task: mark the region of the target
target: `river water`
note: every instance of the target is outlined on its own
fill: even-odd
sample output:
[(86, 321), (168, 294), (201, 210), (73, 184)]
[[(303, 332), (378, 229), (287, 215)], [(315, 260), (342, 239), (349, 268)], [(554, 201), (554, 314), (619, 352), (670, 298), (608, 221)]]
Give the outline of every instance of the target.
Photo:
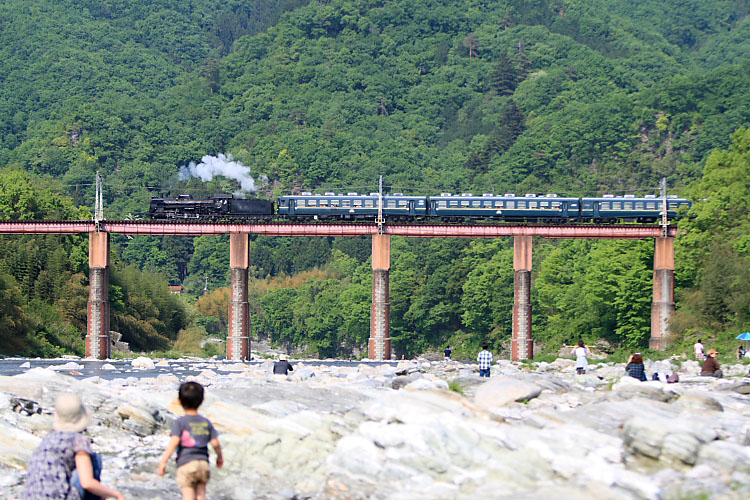
[[(197, 374), (206, 369), (211, 369), (218, 372), (233, 372), (240, 371), (241, 366), (256, 366), (262, 364), (264, 360), (241, 362), (237, 362), (215, 359), (191, 358), (187, 359), (168, 359), (169, 366), (156, 366), (152, 369), (133, 369), (131, 359), (105, 360), (89, 360), (71, 357), (67, 358), (46, 359), (36, 358), (8, 358), (0, 359), (0, 376), (11, 376), (21, 374), (32, 368), (51, 368), (60, 373), (72, 376), (78, 379), (83, 379), (91, 377), (100, 377), (107, 380), (132, 377), (139, 379), (143, 378), (156, 377), (163, 374), (179, 374), (180, 378)], [(360, 364), (371, 366), (389, 365), (396, 366), (399, 361), (378, 361), (314, 360), (290, 360), (293, 366), (302, 363), (309, 366), (350, 366), (354, 367)], [(115, 369), (102, 369), (106, 365), (112, 365)], [(79, 367), (72, 367), (71, 363), (76, 363)]]

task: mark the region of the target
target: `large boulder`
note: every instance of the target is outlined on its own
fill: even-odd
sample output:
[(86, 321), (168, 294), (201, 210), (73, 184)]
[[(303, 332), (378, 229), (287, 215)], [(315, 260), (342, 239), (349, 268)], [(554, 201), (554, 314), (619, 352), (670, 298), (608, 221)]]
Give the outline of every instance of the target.
[(474, 401), (478, 404), (489, 409), (502, 407), (513, 402), (526, 402), (531, 399), (538, 397), (542, 390), (542, 388), (535, 384), (507, 377), (500, 376), (491, 378), (487, 382), (476, 389), (474, 397)]
[(695, 390), (688, 390), (679, 396), (672, 404), (681, 408), (699, 410), (706, 410), (722, 412), (724, 411), (722, 404), (708, 392)]
[(675, 463), (681, 462), (685, 464), (692, 465), (696, 463), (699, 450), (703, 444), (713, 441), (718, 437), (716, 431), (700, 422), (695, 422), (685, 419), (666, 419), (650, 415), (634, 417), (625, 422), (623, 429), (623, 438), (626, 448), (632, 453), (659, 460)]
[(140, 370), (151, 370), (155, 368), (154, 361), (149, 358), (140, 356), (132, 360), (131, 364), (132, 368)]
[(748, 447), (726, 441), (714, 441), (700, 449), (696, 463), (699, 464), (709, 465), (715, 469), (727, 471), (742, 471), (746, 473), (750, 472), (750, 450)]
[(26, 464), (34, 451), (40, 443), (41, 438), (19, 429), (17, 426), (13, 426), (0, 421), (0, 464), (19, 469), (25, 468)]
[(677, 393), (671, 390), (664, 383), (656, 381), (642, 382), (632, 377), (624, 376), (620, 381), (613, 386), (613, 390), (610, 397), (614, 399), (629, 399), (637, 396), (664, 402), (668, 402), (678, 397)]

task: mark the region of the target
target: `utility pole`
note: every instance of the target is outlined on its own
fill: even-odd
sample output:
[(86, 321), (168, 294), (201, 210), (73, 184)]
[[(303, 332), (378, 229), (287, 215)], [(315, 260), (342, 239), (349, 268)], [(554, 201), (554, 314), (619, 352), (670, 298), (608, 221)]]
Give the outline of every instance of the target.
[(207, 294), (208, 288), (208, 275), (205, 275), (205, 283), (203, 291), (205, 295), (206, 292)]
[(101, 229), (101, 224), (104, 220), (103, 209), (103, 184), (102, 179), (97, 170), (96, 174), (95, 185), (95, 202), (94, 219), (96, 231), (99, 232)]
[(664, 238), (668, 235), (668, 228), (669, 224), (668, 217), (667, 191), (667, 183), (666, 178), (662, 178), (661, 185), (662, 208), (661, 215), (661, 224)]
[(384, 177), (380, 176), (379, 181), (379, 186), (378, 209), (377, 223), (378, 225), (378, 234), (384, 234), (384, 223), (385, 223), (383, 215), (383, 178)]

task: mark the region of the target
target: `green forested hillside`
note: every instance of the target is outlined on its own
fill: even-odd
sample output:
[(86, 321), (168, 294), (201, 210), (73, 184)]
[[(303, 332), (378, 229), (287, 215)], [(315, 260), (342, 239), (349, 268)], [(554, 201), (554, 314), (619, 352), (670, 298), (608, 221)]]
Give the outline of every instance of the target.
[[(269, 197), (295, 190), (373, 191), (381, 174), (388, 189), (423, 194), (446, 192), (554, 192), (571, 195), (653, 193), (663, 176), (674, 193), (709, 199), (703, 169), (713, 152), (730, 148), (732, 134), (750, 121), (750, 3), (746, 0), (670, 0), (342, 1), (192, 0), (188, 2), (14, 0), (1, 4), (0, 164), (20, 180), (20, 172), (73, 207), (92, 203), (94, 172), (104, 175), (108, 218), (142, 215), (152, 193), (205, 195), (238, 188), (230, 179), (179, 181), (179, 167), (209, 155), (229, 154), (251, 168), (262, 196)], [(450, 341), (470, 351), (484, 337), (498, 346), (509, 338), (512, 279), (509, 241), (394, 241), (391, 283), (392, 333), (397, 351), (410, 354)], [(253, 326), (257, 335), (300, 346), (320, 355), (333, 355), (363, 345), (368, 327), (369, 247), (367, 240), (257, 238), (253, 243), (256, 285)], [(649, 332), (651, 254), (650, 242), (539, 241), (535, 245), (535, 337), (550, 346), (578, 338), (604, 338), (617, 345), (645, 347)], [(207, 275), (212, 288), (227, 284), (227, 241), (222, 238), (117, 238), (113, 240), (123, 288), (140, 293), (139, 281), (183, 281), (191, 292), (201, 292)], [(124, 292), (111, 300), (139, 320), (116, 325), (137, 348), (167, 348), (185, 327), (194, 335), (222, 333), (221, 323), (190, 303), (148, 307)], [(676, 325), (681, 335), (699, 327), (717, 334), (741, 325), (745, 316), (697, 308), (692, 301), (710, 285), (704, 271), (712, 259), (695, 251), (685, 255), (678, 291), (692, 317)], [(0, 256), (6, 293), (19, 305), (12, 314), (30, 319), (41, 307), (22, 283), (47, 270), (47, 262), (26, 275)], [(0, 207), (6, 217), (52, 217), (52, 212), (8, 198)], [(738, 268), (747, 269), (747, 256), (733, 234), (726, 246)], [(691, 223), (690, 234), (713, 241), (720, 236)], [(171, 324), (162, 317), (170, 307), (183, 319)], [(69, 264), (71, 276), (87, 271), (80, 263)], [(82, 334), (80, 322), (58, 320)], [(319, 268), (290, 282), (283, 277)]]

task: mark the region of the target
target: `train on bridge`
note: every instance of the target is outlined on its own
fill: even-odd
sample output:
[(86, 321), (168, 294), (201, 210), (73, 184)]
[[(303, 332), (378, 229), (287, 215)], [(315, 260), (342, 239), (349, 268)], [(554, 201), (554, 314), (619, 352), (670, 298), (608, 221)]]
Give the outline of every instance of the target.
[(381, 214), (385, 220), (402, 221), (420, 220), (435, 221), (456, 221), (479, 220), (510, 222), (569, 223), (587, 222), (604, 223), (626, 222), (653, 223), (661, 220), (665, 200), (668, 220), (675, 219), (691, 207), (689, 200), (670, 195), (665, 199), (650, 195), (644, 197), (607, 195), (593, 198), (562, 197), (555, 194), (517, 196), (512, 193), (497, 195), (486, 193), (481, 195), (444, 193), (439, 196), (413, 196), (395, 193), (381, 195), (377, 193), (363, 194), (352, 193), (338, 194), (327, 192), (322, 195), (305, 192), (299, 195), (279, 196), (276, 201), (238, 198), (230, 194), (216, 195), (209, 199), (194, 199), (189, 195), (181, 195), (174, 199), (159, 197), (152, 198), (148, 214), (151, 219), (182, 220), (263, 220), (277, 217), (294, 220), (333, 220), (376, 221)]

